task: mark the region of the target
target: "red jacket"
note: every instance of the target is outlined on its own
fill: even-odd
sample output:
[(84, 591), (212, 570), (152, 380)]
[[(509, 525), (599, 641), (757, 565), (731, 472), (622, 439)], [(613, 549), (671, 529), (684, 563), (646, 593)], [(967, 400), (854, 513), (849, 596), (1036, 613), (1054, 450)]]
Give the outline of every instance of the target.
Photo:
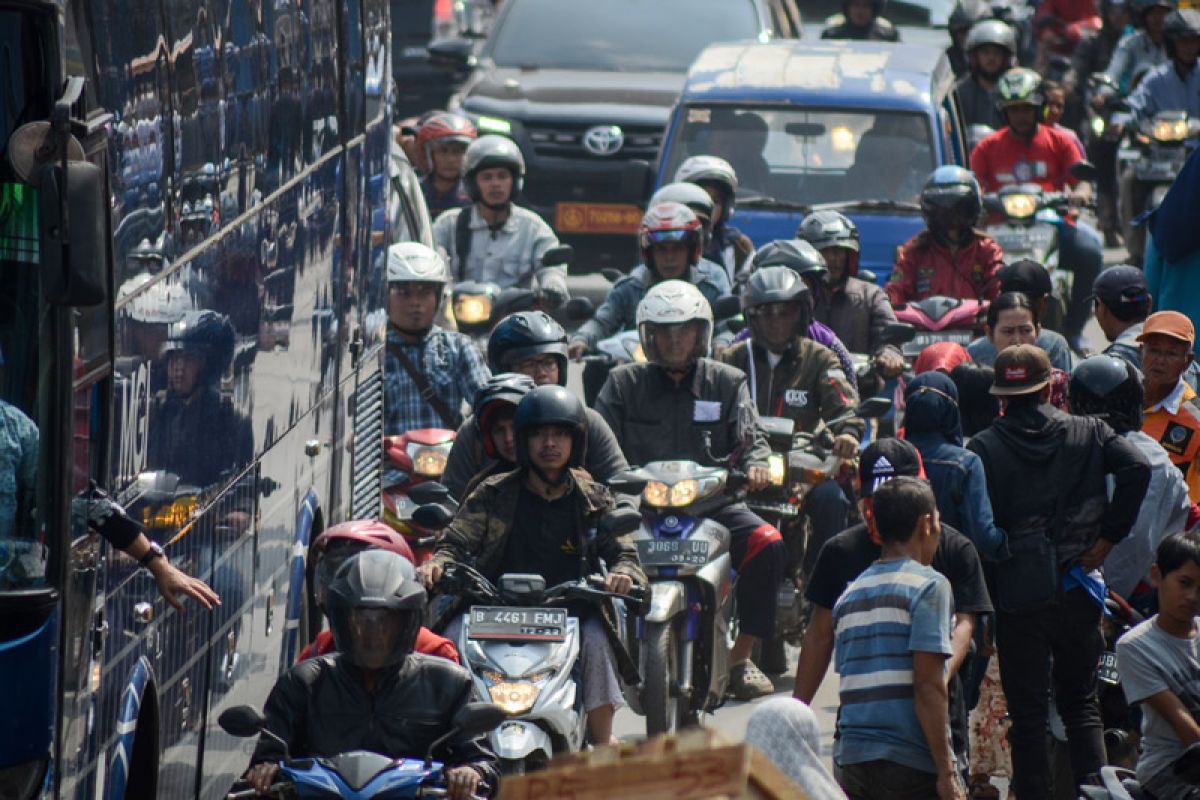
[(970, 299), (995, 299), (999, 293), (999, 286), (995, 276), (998, 269), (1004, 265), (1002, 249), (994, 240), (981, 232), (976, 231), (974, 240), (952, 256), (947, 248), (937, 243), (927, 231), (923, 231), (901, 246), (893, 272), (884, 288), (891, 302), (896, 305), (935, 296), (943, 296)]
[[(458, 652), (450, 640), (436, 634), (423, 626), (419, 631), (415, 647), (415, 652), (442, 657), (456, 664), (460, 663)], [(325, 655), (335, 651), (335, 647), (331, 630), (326, 630), (319, 633), (315, 640), (302, 650), (297, 659), (298, 663), (314, 657)]]
[(1065, 52), (1070, 52), (1089, 31), (1098, 31), (1102, 23), (1095, 0), (1043, 0), (1039, 3), (1034, 20), (1034, 26), (1039, 40), (1052, 36), (1059, 37), (1068, 48)]

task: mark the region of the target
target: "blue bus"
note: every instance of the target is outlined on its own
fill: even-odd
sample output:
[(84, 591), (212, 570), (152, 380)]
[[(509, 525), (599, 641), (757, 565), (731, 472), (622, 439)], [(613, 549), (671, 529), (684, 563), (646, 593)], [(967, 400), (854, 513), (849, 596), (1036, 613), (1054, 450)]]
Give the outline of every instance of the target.
[[(215, 720), (227, 706), (261, 702), (320, 622), (305, 588), (307, 547), (328, 523), (379, 513), (385, 296), (383, 252), (389, 237), (391, 108), (388, 0), (1, 0), (0, 13), (0, 465), (0, 517), (0, 797), (221, 798), (248, 761), (247, 744), (222, 733)], [(216, 588), (224, 603), (210, 614), (192, 603), (181, 614), (163, 602), (149, 574), (87, 528), (93, 484), (121, 502), (176, 564)]]

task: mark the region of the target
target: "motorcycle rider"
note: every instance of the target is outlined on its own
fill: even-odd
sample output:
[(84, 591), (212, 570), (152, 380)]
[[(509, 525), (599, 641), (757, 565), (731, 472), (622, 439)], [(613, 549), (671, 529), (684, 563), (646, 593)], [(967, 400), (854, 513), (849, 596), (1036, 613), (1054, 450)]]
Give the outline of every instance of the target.
[(674, 182), (695, 183), (708, 192), (714, 204), (712, 231), (703, 251), (704, 257), (712, 262), (722, 266), (731, 286), (754, 253), (754, 246), (750, 239), (729, 223), (734, 210), (738, 185), (737, 173), (727, 160), (711, 155), (691, 156), (679, 165), (673, 178)]
[(1177, 8), (1177, 0), (1132, 0), (1132, 14), (1134, 23), (1139, 30), (1122, 38), (1117, 45), (1107, 66), (1103, 73), (1104, 89), (1097, 91), (1092, 100), (1093, 107), (1100, 109), (1114, 92), (1129, 93), (1134, 87), (1134, 78), (1168, 61), (1168, 57), (1163, 46), (1163, 27), (1166, 17)]
[(1185, 111), (1190, 118), (1200, 117), (1200, 69), (1195, 68), (1200, 52), (1200, 11), (1191, 8), (1172, 11), (1164, 21), (1162, 31), (1163, 46), (1170, 61), (1153, 68), (1138, 85), (1129, 98), (1128, 103), (1135, 119), (1140, 122), (1148, 121), (1161, 111)]
[(843, 39), (900, 42), (899, 33), (891, 22), (882, 16), (887, 0), (842, 0), (842, 13), (830, 17), (826, 22), (826, 27), (822, 34), (821, 39)]
[[(751, 399), (760, 415), (792, 418), (797, 432), (813, 433), (821, 422), (849, 416), (830, 427), (835, 436), (832, 453), (839, 458), (853, 460), (866, 425), (854, 413), (858, 399), (834, 353), (804, 335), (813, 311), (813, 299), (805, 283), (794, 270), (782, 265), (765, 267), (753, 271), (742, 290), (742, 306), (752, 333), (751, 339), (737, 344), (724, 353), (721, 360), (748, 375)], [(820, 545), (846, 526), (850, 503), (835, 479), (816, 485), (805, 497), (804, 511), (812, 522), (812, 537), (805, 551), (805, 575)]]
[[(1033, 182), (1048, 192), (1066, 191), (1072, 206), (1086, 204), (1092, 196), (1091, 185), (1072, 176), (1069, 168), (1083, 160), (1075, 142), (1067, 133), (1039, 122), (1045, 112), (1040, 76), (1031, 70), (1015, 67), (1004, 74), (998, 84), (998, 104), (1005, 113), (1008, 124), (979, 143), (971, 155), (971, 167), (985, 192), (997, 192), (1002, 186)], [(1060, 266), (1071, 270), (1074, 275), (1072, 294), (1066, 312), (1062, 332), (1078, 351), (1078, 338), (1088, 317), (1087, 298), (1091, 284), (1103, 265), (1102, 241), (1095, 231), (1078, 221), (1066, 220), (1058, 227)]]
[[(435, 740), (452, 729), (452, 717), (472, 699), (471, 677), (464, 669), (444, 659), (412, 652), (426, 606), (426, 593), (408, 560), (385, 550), (371, 550), (353, 556), (340, 567), (328, 589), (326, 606), (338, 653), (302, 661), (289, 669), (275, 684), (264, 707), (267, 729), (283, 741), (260, 735), (246, 779), (258, 791), (265, 794), (278, 772), (278, 762), (286, 757), (327, 757), (353, 750), (366, 750), (393, 757), (421, 757)], [(467, 800), (481, 791), (489, 797), (498, 785), (497, 760), (481, 737), (458, 736), (447, 741), (434, 755), (447, 764), (446, 779), (450, 799)]]
[(462, 178), (462, 164), (466, 149), (479, 135), (470, 119), (460, 114), (439, 111), (426, 119), (417, 130), (416, 144), (423, 152), (430, 167), (428, 174), (419, 181), (431, 218), (436, 219), (444, 211), (451, 208), (465, 208), (471, 205), (472, 199)]
[[(606, 534), (597, 523), (616, 503), (613, 495), (581, 468), (589, 440), (583, 403), (563, 386), (539, 386), (521, 399), (515, 414), (516, 470), (487, 478), (467, 497), (451, 525), (445, 529), (434, 556), (417, 571), (427, 587), (434, 587), (449, 564), (473, 562), (476, 569), (493, 582), (506, 573), (539, 573), (550, 587), (607, 569), (605, 590), (627, 595), (634, 586), (643, 588), (648, 584), (630, 536)], [(613, 714), (623, 703), (617, 670), (628, 684), (638, 683), (637, 669), (617, 639), (614, 618), (607, 608), (601, 618), (591, 614), (583, 619), (581, 650), (584, 703), (593, 744), (611, 743)], [(591, 530), (597, 530), (594, 541), (587, 540)]]
[(525, 164), (521, 152), (512, 140), (500, 135), (484, 135), (470, 143), (463, 159), (463, 179), (473, 203), (469, 208), (450, 209), (439, 216), (433, 226), (434, 241), (447, 257), (451, 270), (447, 275), (457, 282), (466, 281), (492, 282), (502, 289), (532, 287), (545, 307), (557, 307), (569, 299), (565, 267), (544, 267), (541, 260), (544, 253), (559, 243), (551, 227), (534, 212), (516, 204), (524, 184)]
[(685, 205), (697, 216), (701, 223), (704, 235), (701, 260), (713, 269), (724, 270), (722, 267), (706, 258), (703, 253), (712, 237), (716, 205), (708, 191), (693, 183), (683, 182), (672, 182), (662, 186), (652, 194), (646, 206), (647, 210), (665, 202), (673, 202)]
[(891, 302), (896, 305), (933, 296), (945, 296), (969, 299), (994, 299), (999, 291), (994, 275), (1003, 264), (1003, 254), (998, 244), (975, 226), (982, 210), (982, 203), (979, 184), (972, 173), (960, 167), (947, 165), (938, 168), (930, 175), (920, 196), (921, 209), (927, 228), (901, 246), (893, 272), (884, 288)]
[(899, 349), (880, 340), (884, 329), (897, 320), (885, 292), (874, 283), (859, 279), (860, 238), (856, 225), (838, 211), (817, 211), (806, 216), (797, 229), (797, 238), (806, 241), (819, 251), (827, 271), (823, 289), (815, 295), (814, 317), (834, 331), (850, 351), (873, 355), (878, 373), (885, 379), (898, 376), (904, 367), (904, 359)]
[[(701, 292), (693, 284), (673, 280), (654, 285), (638, 306), (637, 326), (647, 362), (622, 365), (612, 372), (597, 398), (596, 408), (609, 423), (630, 462), (639, 465), (666, 459), (686, 459), (711, 466), (732, 458), (734, 468), (745, 470), (751, 492), (769, 486), (768, 459), (770, 453), (743, 372), (707, 358), (713, 325), (712, 311)], [(772, 682), (749, 660), (755, 641), (774, 636), (777, 597), (786, 555), (780, 532), (738, 502), (716, 512), (712, 518), (731, 532), (731, 556), (738, 571), (737, 594), (740, 623), (739, 634), (730, 654), (730, 691), (740, 699), (750, 699), (773, 692)]]
[(996, 130), (1005, 124), (1004, 116), (996, 105), (997, 82), (1002, 74), (1016, 64), (1016, 34), (1010, 26), (998, 19), (986, 19), (975, 24), (970, 30), (965, 42), (965, 49), (969, 65), (969, 73), (960, 79), (955, 86), (965, 126), (981, 125)]
[(1195, 339), (1194, 327), (1189, 318), (1175, 311), (1160, 311), (1148, 317), (1137, 340), (1142, 344), (1142, 358), (1145, 386), (1145, 409), (1143, 431), (1158, 442), (1167, 452), (1188, 483), (1189, 495), (1194, 502), (1200, 502), (1200, 399), (1182, 377), (1194, 359), (1193, 350)]
[(1055, 54), (1070, 56), (1078, 44), (1087, 34), (1100, 29), (1102, 21), (1098, 13), (1097, 0), (1039, 0), (1033, 22), (1037, 37), (1038, 50), (1035, 62), (1039, 69), (1044, 69)]
[(385, 415), (384, 436), (398, 435), (412, 429), (435, 428), (456, 429), (462, 422), (461, 406), (464, 401), (472, 398), (489, 377), (489, 372), (473, 342), (464, 334), (443, 329), (433, 323), (448, 281), (445, 262), (437, 252), (417, 242), (402, 242), (388, 247), (387, 276), (389, 288), (387, 342), (385, 362)]
[(208, 489), (252, 460), (254, 448), (251, 423), (219, 389), (220, 380), (232, 364), (235, 340), (233, 327), (226, 316), (211, 310), (187, 311), (181, 319), (170, 327), (162, 351), (167, 367), (167, 388), (157, 394), (151, 413), (152, 421), (147, 448), (147, 467), (152, 470), (163, 470), (177, 475), (181, 482)]
[[(537, 386), (550, 385), (566, 386), (567, 380), (567, 336), (561, 325), (542, 311), (512, 313), (498, 324), (489, 337), (487, 349), (488, 363), (494, 373), (517, 373), (531, 378)], [(486, 452), (481, 430), (468, 419), (460, 428), (449, 456), (443, 480), (457, 499), (465, 497), (467, 483), (488, 466), (488, 461), (495, 457)], [(605, 481), (628, 468), (619, 444), (603, 418), (594, 410), (585, 408), (589, 446), (584, 457), (583, 466), (595, 480)]]
[[(537, 385), (528, 375), (506, 372), (493, 375), (477, 394), (473, 406), (473, 414), (461, 426), (455, 438), (455, 444), (472, 435), (475, 440), (452, 448), (440, 481), (449, 490), (452, 497), (459, 499), (466, 497), (479, 481), (494, 474), (510, 471), (515, 468), (515, 444), (513, 424), (516, 406), (523, 397)], [(482, 451), (482, 456), (475, 458), (476, 451)]]
[(946, 48), (945, 53), (950, 62), (955, 78), (961, 78), (970, 71), (969, 57), (965, 46), (968, 34), (975, 24), (989, 17), (991, 12), (987, 5), (977, 0), (960, 0), (955, 6), (948, 19), (947, 27), (952, 43)]

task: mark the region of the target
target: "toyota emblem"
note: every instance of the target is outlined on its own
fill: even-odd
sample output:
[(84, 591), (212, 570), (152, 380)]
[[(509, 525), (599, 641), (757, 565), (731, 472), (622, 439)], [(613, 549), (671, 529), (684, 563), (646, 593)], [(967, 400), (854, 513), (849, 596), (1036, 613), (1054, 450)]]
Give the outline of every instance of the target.
[(589, 152), (595, 155), (604, 157), (613, 155), (620, 151), (624, 143), (624, 134), (620, 126), (613, 125), (609, 126), (596, 126), (589, 129), (584, 133), (582, 141), (584, 148)]

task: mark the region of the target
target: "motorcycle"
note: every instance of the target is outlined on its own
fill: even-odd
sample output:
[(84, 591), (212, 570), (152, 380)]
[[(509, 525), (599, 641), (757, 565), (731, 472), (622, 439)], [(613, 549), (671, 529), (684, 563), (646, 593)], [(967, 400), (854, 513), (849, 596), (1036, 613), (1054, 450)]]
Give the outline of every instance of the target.
[(896, 306), (895, 313), (898, 321), (911, 325), (916, 331), (913, 337), (900, 347), (907, 363), (911, 365), (924, 348), (936, 342), (949, 341), (965, 345), (982, 335), (988, 301), (955, 298), (943, 296), (932, 296), (927, 298)]
[[(518, 285), (503, 289), (495, 282), (473, 281), (463, 281), (456, 284), (451, 294), (451, 307), (458, 330), (476, 340), (482, 351), (486, 351), (487, 338), (495, 324), (508, 315), (519, 311), (540, 309), (550, 311), (563, 304), (561, 298), (554, 302), (542, 292), (537, 273), (517, 284), (530, 283), (527, 289)], [(542, 269), (568, 267), (573, 261), (573, 248), (569, 245), (561, 245), (547, 250), (542, 257)]]
[(439, 481), (444, 470), (457, 432), (446, 429), (433, 428), (411, 430), (401, 435), (384, 437), (384, 450), (387, 466), (382, 494), (384, 522), (404, 536), (413, 551), (417, 566), (431, 558), (436, 545), (436, 532), (422, 527), (413, 520), (413, 512), (423, 504), (412, 497), (413, 488), (422, 484)]
[(475, 696), (491, 700), (509, 716), (489, 733), (489, 743), (500, 759), (503, 774), (520, 774), (546, 765), (554, 754), (579, 751), (586, 742), (586, 713), (578, 669), (581, 641), (580, 620), (568, 611), (567, 604), (587, 603), (596, 606), (607, 600), (617, 600), (618, 613), (629, 603), (640, 604), (643, 598), (637, 587), (627, 596), (602, 590), (604, 577), (595, 576), (547, 588), (543, 577), (535, 574), (506, 574), (499, 577), (498, 587), (469, 565), (459, 563), (448, 566), (438, 589), (470, 603), (455, 643), (472, 678)]
[(1184, 111), (1164, 111), (1130, 129), (1129, 134), (1118, 155), (1120, 188), (1119, 195), (1119, 216), (1122, 234), (1132, 263), (1141, 265), (1145, 243), (1145, 228), (1139, 217), (1160, 204), (1192, 151), (1200, 144), (1200, 119), (1189, 118)]
[[(227, 733), (242, 738), (264, 735), (283, 744), (286, 756), (280, 764), (280, 779), (270, 787), (267, 796), (283, 798), (346, 798), (350, 800), (403, 800), (446, 797), (445, 765), (433, 760), (432, 753), (442, 744), (457, 735), (479, 736), (504, 721), (505, 713), (494, 704), (472, 703), (463, 707), (453, 719), (453, 728), (433, 743), (423, 758), (393, 758), (368, 751), (352, 751), (330, 757), (291, 758), (285, 742), (266, 728), (266, 719), (251, 706), (235, 706), (221, 713), (217, 722)], [(253, 788), (235, 788), (226, 795), (226, 800), (244, 800), (260, 796)]]

